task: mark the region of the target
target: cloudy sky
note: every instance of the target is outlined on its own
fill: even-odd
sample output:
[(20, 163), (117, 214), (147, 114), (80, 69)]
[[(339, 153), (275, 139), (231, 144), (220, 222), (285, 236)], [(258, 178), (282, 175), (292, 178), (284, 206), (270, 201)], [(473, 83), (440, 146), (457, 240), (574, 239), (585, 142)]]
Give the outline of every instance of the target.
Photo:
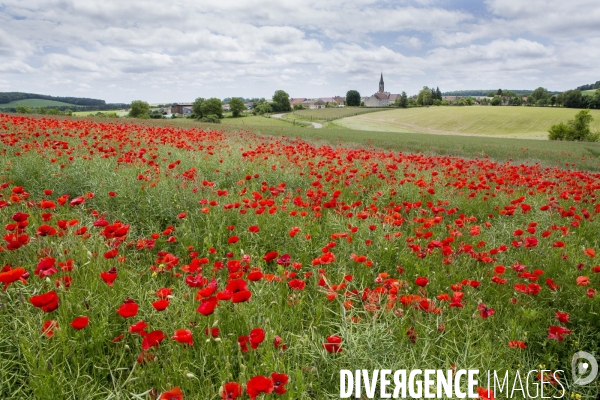
[(198, 97), (271, 97), (275, 90), (283, 89), (293, 97), (327, 97), (345, 94), (347, 90), (355, 89), (365, 96), (378, 91), (379, 72), (383, 72), (387, 92), (415, 94), (424, 86), (439, 86), (442, 91), (466, 89), (531, 89), (542, 86), (552, 90), (564, 90), (600, 80), (600, 2), (596, 0), (489, 0), (485, 1), (433, 0), (410, 1), (360, 0), (220, 0), (161, 0), (0, 0), (0, 90), (98, 98), (111, 102), (127, 102), (140, 98), (152, 103), (190, 101)]

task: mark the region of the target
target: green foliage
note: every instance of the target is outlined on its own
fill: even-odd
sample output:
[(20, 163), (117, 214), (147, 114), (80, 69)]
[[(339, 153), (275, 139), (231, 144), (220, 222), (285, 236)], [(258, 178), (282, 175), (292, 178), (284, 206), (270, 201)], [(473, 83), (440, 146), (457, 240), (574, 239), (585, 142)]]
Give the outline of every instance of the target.
[(431, 89), (430, 89), (426, 86), (424, 86), (422, 90), (419, 93), (417, 97), (417, 104), (423, 106), (432, 105), (433, 103), (433, 97)]
[(358, 106), (362, 105), (361, 102), (361, 97), (359, 92), (355, 90), (348, 90), (346, 94), (346, 105), (349, 106)]
[(231, 112), (232, 112), (233, 117), (240, 117), (242, 113), (246, 108), (243, 101), (239, 98), (232, 98), (229, 102)]
[(580, 108), (582, 105), (582, 94), (580, 90), (569, 90), (564, 93), (564, 106), (570, 108)]
[(32, 108), (28, 106), (22, 105), (18, 105), (16, 111), (17, 113), (24, 114), (29, 114), (33, 112)]
[(403, 91), (400, 97), (396, 98), (395, 103), (395, 105), (401, 108), (407, 108), (408, 106), (407, 96), (405, 91)]
[(192, 116), (196, 118), (203, 118), (202, 105), (206, 99), (200, 97), (196, 98), (192, 105)]
[(149, 118), (154, 119), (160, 119), (164, 118), (161, 112), (157, 110), (154, 110), (148, 113), (149, 117)]
[(584, 141), (591, 142), (598, 141), (600, 137), (600, 132), (591, 133), (590, 124), (594, 119), (589, 110), (588, 109), (579, 111), (572, 120), (553, 125), (549, 131), (549, 139), (552, 140), (579, 141)]
[(269, 103), (263, 98), (254, 103), (253, 114), (256, 115), (261, 115), (271, 113), (273, 112), (273, 109), (270, 103)]
[(274, 112), (282, 112), (291, 111), (291, 107), (289, 99), (289, 94), (282, 90), (277, 90), (274, 94), (272, 100), (273, 100), (271, 105)]
[[(544, 100), (548, 98), (549, 96), (548, 90), (542, 87), (539, 87), (533, 91), (530, 96), (536, 101), (536, 105), (539, 100)], [(545, 102), (542, 104), (545, 105)]]
[(58, 97), (38, 94), (18, 92), (0, 92), (0, 104), (5, 104), (16, 101), (32, 99), (37, 99), (64, 103), (72, 105), (91, 106), (102, 106), (107, 104), (104, 100), (86, 98), (70, 97)]
[(131, 107), (129, 113), (129, 117), (138, 118), (148, 118), (148, 113), (150, 110), (150, 106), (147, 102), (140, 100), (135, 100), (131, 102)]
[(501, 101), (500, 97), (496, 96), (495, 95), (493, 99), (492, 99), (490, 104), (493, 106), (496, 106), (501, 105)]
[(219, 116), (214, 114), (210, 114), (205, 116), (201, 119), (202, 122), (213, 123), (221, 123), (221, 120)]
[(293, 107), (294, 110), (303, 110), (304, 108), (304, 107), (300, 102), (299, 104), (295, 104)]
[(219, 118), (223, 118), (223, 109), (221, 100), (217, 98), (210, 98), (204, 101), (203, 101), (200, 107), (202, 117), (203, 116), (215, 115)]

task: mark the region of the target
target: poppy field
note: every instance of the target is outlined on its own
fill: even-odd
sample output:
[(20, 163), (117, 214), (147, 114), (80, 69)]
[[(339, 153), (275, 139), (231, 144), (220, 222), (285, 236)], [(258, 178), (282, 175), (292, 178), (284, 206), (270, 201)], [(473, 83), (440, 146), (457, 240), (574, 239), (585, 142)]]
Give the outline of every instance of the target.
[[(0, 253), (0, 398), (54, 399), (339, 399), (340, 369), (471, 369), (504, 371), (563, 370), (560, 386), (547, 375), (546, 395), (593, 399), (600, 389), (597, 382), (584, 387), (571, 385), (571, 357), (576, 351), (600, 352), (600, 174), (573, 169), (365, 148), (323, 145), (288, 137), (264, 136), (243, 129), (233, 132), (63, 118), (37, 118), (0, 114), (0, 219), (3, 228)], [(481, 381), (480, 398), (494, 398)]]

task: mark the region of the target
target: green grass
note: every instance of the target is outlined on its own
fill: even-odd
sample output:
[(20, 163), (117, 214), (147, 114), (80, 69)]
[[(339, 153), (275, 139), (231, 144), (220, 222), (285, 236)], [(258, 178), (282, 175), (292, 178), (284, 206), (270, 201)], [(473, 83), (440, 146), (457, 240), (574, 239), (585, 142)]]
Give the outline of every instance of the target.
[[(551, 125), (570, 119), (579, 111), (578, 109), (543, 107), (511, 107), (474, 106), (470, 107), (438, 107), (397, 109), (382, 113), (365, 114), (336, 121), (335, 123), (351, 129), (374, 131), (383, 131), (403, 133), (410, 132), (462, 135), (474, 135), (519, 138), (546, 139)], [(600, 110), (590, 110), (595, 119), (591, 126), (592, 130), (600, 130)]]
[(590, 90), (582, 91), (582, 95), (587, 96), (593, 96), (595, 93), (597, 89), (594, 89)]
[(72, 104), (68, 103), (50, 100), (40, 99), (26, 99), (22, 100), (19, 100), (4, 104), (0, 104), (0, 109), (9, 108), (15, 108), (22, 105), (35, 108), (40, 107), (51, 107), (68, 106), (77, 107), (77, 105)]
[(351, 107), (347, 107), (343, 108), (334, 108), (298, 110), (293, 112), (293, 116), (297, 116), (301, 118), (309, 119), (320, 121), (328, 121), (358, 115), (380, 111), (387, 111), (391, 108), (373, 108)]

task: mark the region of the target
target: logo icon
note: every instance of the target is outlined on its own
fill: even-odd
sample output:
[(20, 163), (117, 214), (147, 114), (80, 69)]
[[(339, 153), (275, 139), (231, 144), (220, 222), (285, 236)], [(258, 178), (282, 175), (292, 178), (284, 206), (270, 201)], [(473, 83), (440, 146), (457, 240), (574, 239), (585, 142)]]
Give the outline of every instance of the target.
[(598, 363), (593, 355), (584, 351), (579, 351), (573, 355), (571, 364), (572, 370), (573, 383), (581, 386), (586, 385), (594, 381), (594, 380), (598, 374)]

